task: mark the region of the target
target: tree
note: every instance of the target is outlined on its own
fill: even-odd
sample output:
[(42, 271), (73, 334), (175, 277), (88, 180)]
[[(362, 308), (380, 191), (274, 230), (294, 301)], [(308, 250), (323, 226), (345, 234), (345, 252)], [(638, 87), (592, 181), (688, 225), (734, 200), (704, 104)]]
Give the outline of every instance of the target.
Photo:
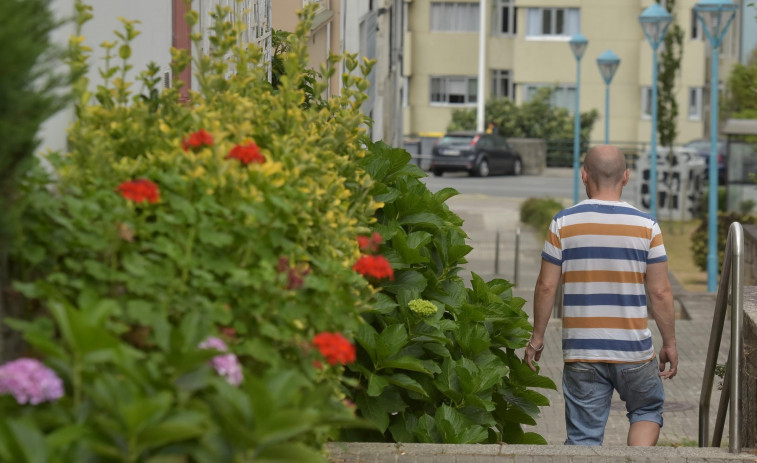
[[(0, 55), (0, 138), (0, 213), (0, 319), (12, 314), (8, 261), (8, 253), (14, 241), (12, 221), (16, 213), (14, 206), (17, 194), (17, 182), (29, 168), (38, 143), (37, 132), (44, 121), (63, 106), (67, 98), (59, 88), (67, 82), (64, 77), (55, 74), (52, 69), (61, 53), (52, 47), (49, 35), (58, 25), (49, 8), (50, 0), (8, 0), (0, 2)], [(0, 360), (8, 357), (4, 329), (0, 329)]]
[(725, 102), (724, 107), (725, 112), (732, 117), (738, 118), (757, 119), (757, 47), (752, 52), (750, 59), (746, 65), (739, 63), (735, 65), (728, 80), (727, 85), (729, 95)]
[[(664, 5), (668, 12), (673, 14), (673, 21), (664, 37), (662, 49), (660, 53), (659, 69), (657, 82), (658, 88), (657, 111), (657, 131), (660, 144), (669, 149), (666, 158), (668, 170), (672, 170), (674, 163), (674, 157), (673, 146), (678, 135), (677, 121), (679, 113), (675, 84), (676, 78), (680, 70), (683, 47), (683, 31), (676, 20), (674, 12), (676, 0), (667, 0)], [(667, 183), (668, 191), (671, 191), (673, 174), (667, 176)], [(672, 201), (667, 200), (668, 207), (672, 207)]]
[[(510, 99), (494, 99), (487, 101), (485, 108), (485, 118), (487, 122), (493, 122), (501, 135), (508, 137), (542, 138), (548, 140), (573, 139), (573, 117), (567, 109), (558, 107), (552, 103), (555, 87), (545, 87), (539, 89), (530, 100), (518, 106)], [(475, 109), (455, 109), (452, 114), (452, 120), (446, 129), (451, 130), (475, 130)], [(599, 115), (595, 109), (581, 114), (581, 136), (582, 142), (587, 142), (594, 123)]]
[[(677, 125), (677, 119), (679, 112), (676, 96), (675, 80), (680, 68), (683, 49), (683, 31), (677, 22), (675, 16), (664, 38), (662, 50), (660, 56), (658, 77), (657, 122), (657, 128), (661, 145), (672, 149), (678, 134)], [(676, 0), (667, 0), (664, 5), (669, 13), (674, 14)]]

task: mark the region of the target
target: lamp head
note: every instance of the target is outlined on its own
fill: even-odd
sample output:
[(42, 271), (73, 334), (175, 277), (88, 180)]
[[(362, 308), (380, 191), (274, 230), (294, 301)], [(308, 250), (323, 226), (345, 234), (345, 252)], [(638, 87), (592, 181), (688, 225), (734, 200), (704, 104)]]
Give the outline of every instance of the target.
[(653, 3), (640, 14), (639, 21), (646, 37), (653, 49), (657, 49), (665, 35), (668, 27), (672, 21), (672, 15), (658, 3)]
[(569, 42), (570, 47), (576, 59), (579, 60), (581, 59), (588, 45), (588, 39), (584, 36), (579, 33), (572, 36)]
[(599, 56), (596, 60), (601, 74), (606, 84), (610, 84), (620, 64), (620, 59), (612, 50), (608, 49)]
[(706, 34), (712, 46), (717, 48), (720, 44), (730, 23), (734, 18), (739, 5), (731, 0), (702, 0), (695, 5), (694, 10), (698, 18), (702, 23)]

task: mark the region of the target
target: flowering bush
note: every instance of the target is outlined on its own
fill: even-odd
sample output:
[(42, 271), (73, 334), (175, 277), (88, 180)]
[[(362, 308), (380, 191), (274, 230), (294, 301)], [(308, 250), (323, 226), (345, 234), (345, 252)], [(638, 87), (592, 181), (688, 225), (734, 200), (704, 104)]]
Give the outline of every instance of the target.
[[(350, 378), (359, 382), (347, 392), (361, 415), (375, 425), (377, 430), (346, 430), (341, 437), (347, 440), (438, 443), (547, 443), (539, 434), (525, 431), (522, 425), (535, 425), (540, 406), (549, 405), (548, 399), (532, 388), (556, 389), (552, 380), (531, 371), (514, 352), (524, 347), (532, 331), (521, 299), (513, 297), (510, 283), (503, 280), (484, 281), (475, 274), (469, 289), (457, 274), (471, 249), (465, 242), (462, 220), (446, 207), (445, 200), (457, 193), (449, 188), (432, 194), (418, 179), (426, 174), (409, 162), (410, 154), (378, 143), (369, 147), (369, 155), (359, 161), (376, 181), (371, 192), (385, 205), (377, 214), (374, 239), (360, 238), (360, 248), (373, 254), (360, 259), (385, 257), (387, 268), (393, 269), (394, 280), (383, 285), (372, 311), (364, 315), (367, 322), (359, 328), (355, 338), (358, 345), (356, 362), (348, 366)], [(374, 264), (362, 263), (355, 266), (371, 276), (377, 274)]]
[[(236, 26), (224, 21), (226, 10), (214, 12), (213, 51), (195, 59), (199, 88), (191, 92), (189, 105), (180, 104), (177, 88), (159, 91), (160, 69), (153, 65), (141, 74), (142, 94), (131, 94), (132, 84), (121, 79), (129, 65), (130, 43), (138, 34), (133, 23), (126, 20), (118, 43), (105, 43), (106, 55), (117, 49), (121, 62), (105, 59), (104, 80), (93, 93), (84, 80), (75, 83), (77, 121), (70, 130), (70, 152), (48, 156), (51, 173), (38, 165), (22, 184), (20, 240), (12, 256), (16, 290), (26, 297), (29, 317), (6, 322), (23, 333), (32, 350), (62, 378), (66, 394), (55, 402), (28, 407), (0, 395), (0, 461), (27, 461), (24, 442), (37, 442), (38, 461), (323, 461), (315, 446), (354, 421), (353, 409), (345, 405), (339, 386), (342, 364), (354, 361), (355, 351), (346, 337), (357, 330), (376, 290), (354, 267), (362, 255), (355, 237), (367, 233), (379, 205), (368, 192), (373, 180), (356, 164), (365, 154), (360, 135), (366, 119), (359, 111), (367, 81), (350, 74), (358, 68), (355, 58), (347, 55), (342, 94), (306, 108), (300, 83), (307, 75), (306, 39), (314, 8), (288, 40), (287, 75), (275, 90), (269, 85), (261, 50), (241, 44)], [(72, 68), (85, 69), (87, 52), (76, 35), (70, 44)], [(175, 75), (190, 57), (174, 50)], [(80, 27), (90, 10), (77, 2)], [(320, 358), (334, 366), (320, 370), (312, 365)], [(392, 269), (377, 265), (379, 279)], [(320, 95), (324, 84), (314, 82), (315, 95)], [(194, 12), (187, 14), (190, 24), (199, 20)]]

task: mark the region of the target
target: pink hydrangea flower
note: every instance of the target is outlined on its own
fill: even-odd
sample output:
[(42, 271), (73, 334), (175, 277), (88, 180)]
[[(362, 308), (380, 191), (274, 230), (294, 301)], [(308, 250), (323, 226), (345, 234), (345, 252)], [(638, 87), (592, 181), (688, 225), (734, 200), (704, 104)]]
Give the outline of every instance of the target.
[(0, 368), (0, 394), (12, 394), (19, 404), (27, 404), (36, 405), (48, 401), (54, 401), (61, 398), (64, 394), (63, 382), (54, 371), (47, 367), (38, 360), (29, 358), (22, 358), (5, 363)]
[[(214, 356), (210, 362), (211, 365), (219, 375), (225, 377), (228, 383), (234, 386), (239, 386), (243, 380), (243, 376), (240, 364), (236, 355), (230, 353)], [(223, 352), (227, 352), (228, 348), (224, 341), (216, 337), (210, 337), (198, 345), (202, 349), (214, 349)]]

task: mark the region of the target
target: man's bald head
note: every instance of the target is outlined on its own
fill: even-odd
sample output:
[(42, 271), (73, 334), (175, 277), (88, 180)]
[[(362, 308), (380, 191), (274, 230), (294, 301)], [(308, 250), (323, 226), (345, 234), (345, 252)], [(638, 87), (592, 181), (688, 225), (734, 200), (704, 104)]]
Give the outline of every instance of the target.
[(615, 146), (607, 145), (601, 145), (591, 148), (587, 153), (584, 162), (584, 169), (588, 175), (590, 181), (601, 189), (616, 187), (623, 183), (626, 170), (626, 163), (624, 154)]

